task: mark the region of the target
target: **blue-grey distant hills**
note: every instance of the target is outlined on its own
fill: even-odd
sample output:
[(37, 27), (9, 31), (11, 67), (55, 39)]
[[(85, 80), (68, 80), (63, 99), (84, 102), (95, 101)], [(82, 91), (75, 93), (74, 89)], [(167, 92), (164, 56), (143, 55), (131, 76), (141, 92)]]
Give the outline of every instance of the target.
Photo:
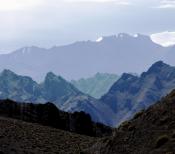
[(147, 71), (143, 73), (139, 76), (135, 76), (131, 74), (124, 73), (119, 80), (116, 81), (110, 89), (104, 96), (99, 99), (96, 99), (88, 95), (81, 92), (70, 83), (64, 79), (60, 76), (57, 76), (51, 72), (47, 74), (44, 81), (39, 84), (28, 77), (18, 75), (8, 70), (4, 70), (0, 75), (0, 99), (4, 99), (8, 98), (16, 101), (23, 102), (30, 102), (39, 103), (52, 102), (59, 108), (65, 111), (72, 112), (79, 111), (83, 111), (90, 114), (94, 121), (103, 123), (107, 125), (114, 126), (118, 125), (123, 121), (130, 118), (137, 112), (148, 107), (170, 92), (172, 90), (175, 88), (175, 67), (166, 64), (161, 61), (158, 61), (151, 66)]
[(114, 124), (118, 124), (130, 118), (137, 112), (143, 109), (145, 109), (157, 101), (162, 97), (167, 95), (171, 90), (175, 89), (175, 67), (170, 66), (166, 64), (161, 61), (158, 61), (149, 68), (146, 72), (142, 73), (140, 77), (134, 76), (130, 74), (124, 73), (120, 79), (112, 86), (108, 93), (103, 96), (100, 100), (101, 101), (105, 104), (107, 104), (113, 111), (116, 115), (116, 117), (114, 121)]
[(78, 80), (72, 80), (71, 83), (78, 89), (84, 93), (89, 95), (95, 98), (99, 98), (108, 92), (108, 91), (111, 87), (119, 78), (119, 76), (115, 74), (103, 73), (99, 73), (95, 74), (93, 77), (87, 78), (82, 78)]
[(153, 63), (159, 60), (165, 60), (165, 62), (170, 64), (175, 65), (173, 58), (174, 53), (174, 47), (163, 47), (155, 43), (151, 40), (149, 36), (138, 34), (136, 37), (128, 34), (122, 33), (116, 36), (103, 37), (99, 42), (93, 41), (89, 41), (75, 42), (75, 43), (63, 46), (57, 46), (47, 49), (31, 46), (33, 47), (25, 47), (17, 50), (9, 54), (4, 55), (0, 55), (0, 72), (4, 69), (9, 69), (19, 74), (24, 75), (30, 76), (37, 81), (42, 81), (46, 73), (51, 71), (56, 74), (59, 74), (69, 80), (74, 79), (78, 79), (84, 77), (90, 76), (99, 72), (113, 73), (121, 75), (124, 72), (130, 72), (141, 73)]
[(110, 125), (112, 121), (107, 117), (109, 116), (114, 118), (114, 115), (115, 116), (112, 111), (107, 105), (100, 102), (100, 101), (81, 92), (70, 83), (68, 82), (60, 76), (57, 76), (51, 72), (47, 73), (46, 77), (45, 77), (44, 81), (39, 84), (36, 82), (32, 80), (32, 78), (25, 76), (20, 76), (9, 70), (5, 70), (0, 73), (0, 99), (11, 99), (20, 102), (26, 102), (41, 103), (52, 102), (60, 109), (71, 112), (78, 111), (85, 111), (85, 112), (90, 114), (92, 118), (95, 122), (101, 122), (105, 124)]

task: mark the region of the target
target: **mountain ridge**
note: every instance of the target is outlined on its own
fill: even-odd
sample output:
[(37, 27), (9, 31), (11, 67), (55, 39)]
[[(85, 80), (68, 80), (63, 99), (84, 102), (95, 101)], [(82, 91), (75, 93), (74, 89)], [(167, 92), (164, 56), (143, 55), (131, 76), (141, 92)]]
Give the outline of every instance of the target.
[[(125, 73), (114, 83), (107, 93), (103, 95), (100, 99), (96, 99), (80, 91), (76, 88), (70, 83), (61, 77), (56, 75), (52, 73), (47, 74), (44, 81), (38, 84), (30, 78), (25, 77), (16, 75), (9, 71), (9, 75), (7, 70), (0, 74), (0, 99), (4, 99), (8, 98), (16, 101), (23, 102), (30, 102), (39, 103), (52, 102), (60, 109), (72, 113), (78, 111), (78, 112), (83, 111), (89, 114), (95, 122), (100, 122), (106, 125), (114, 127), (118, 126), (122, 122), (129, 119), (137, 112), (143, 109), (147, 108), (162, 97), (169, 93), (175, 86), (175, 67), (168, 65), (161, 61), (158, 61), (151, 66), (146, 72), (144, 72), (139, 76), (131, 74)], [(5, 74), (8, 76), (1, 76)]]
[(111, 154), (115, 153), (120, 154), (128, 154), (132, 153), (137, 154), (153, 154), (157, 153), (160, 154), (169, 153), (173, 154), (175, 150), (174, 144), (175, 138), (175, 131), (174, 133), (175, 125), (175, 90), (174, 90), (166, 96), (161, 99), (156, 103), (148, 108), (147, 110), (143, 110), (137, 113), (131, 120), (123, 122), (115, 131), (112, 137), (108, 137), (103, 139), (99, 141), (85, 152), (87, 154)]
[(0, 75), (0, 99), (11, 99), (18, 102), (22, 102), (31, 103), (29, 102), (37, 103), (41, 103), (52, 102), (60, 109), (69, 112), (74, 112), (79, 111), (79, 112), (83, 111), (91, 115), (92, 119), (96, 122), (100, 122), (105, 124), (110, 125), (111, 121), (106, 118), (107, 116), (101, 110), (105, 110), (109, 113), (111, 117), (115, 117), (111, 111), (108, 107), (108, 106), (102, 103), (96, 99), (86, 94), (84, 94), (67, 81), (60, 76), (56, 76), (56, 75), (50, 72), (48, 73), (47, 74), (44, 81), (38, 84), (38, 83), (32, 80), (32, 78), (24, 76), (18, 75), (9, 70), (4, 70)]
[(99, 137), (111, 135), (113, 130), (111, 128), (100, 123), (94, 123), (89, 115), (83, 112), (78, 112), (70, 113), (59, 110), (53, 103), (40, 104), (26, 103), (19, 103), (8, 99), (6, 100), (0, 100), (0, 116), (3, 117), (18, 119), (24, 121), (32, 123), (37, 123), (41, 125), (47, 126), (63, 130), (76, 133), (94, 137)]
[(118, 80), (119, 76), (115, 74), (101, 73), (97, 73), (93, 76), (88, 78), (82, 78), (78, 80), (72, 80), (71, 83), (78, 89), (84, 93), (89, 95), (97, 99), (101, 97), (103, 95), (108, 92), (108, 91), (112, 85), (112, 84)]
[(145, 69), (149, 66), (156, 61), (160, 60), (164, 60), (172, 65), (175, 63), (171, 59), (174, 48), (172, 47), (163, 47), (153, 42), (150, 37), (140, 34), (136, 37), (128, 34), (122, 33), (114, 36), (105, 37), (102, 41), (98, 42), (92, 41), (83, 41), (73, 43), (68, 45), (58, 46), (53, 47), (48, 49), (41, 48), (33, 46), (31, 47), (25, 47), (17, 50), (12, 53), (4, 55), (0, 55), (0, 72), (4, 69), (9, 69), (19, 74), (30, 76), (37, 81), (42, 81), (46, 73), (50, 71), (65, 77), (67, 80), (78, 79), (84, 76), (85, 77), (89, 76), (98, 72), (103, 72), (121, 74), (124, 72), (135, 72), (139, 74)]
[(147, 70), (149, 71), (142, 73), (140, 77), (124, 73), (121, 78), (112, 86), (108, 93), (103, 96), (100, 100), (106, 104), (111, 108), (118, 118), (116, 119), (118, 124), (130, 118), (137, 112), (142, 109), (148, 108), (153, 103), (157, 101), (162, 97), (169, 93), (170, 91), (174, 89), (175, 85), (175, 67), (173, 67), (162, 62), (163, 61), (159, 61), (155, 63)]

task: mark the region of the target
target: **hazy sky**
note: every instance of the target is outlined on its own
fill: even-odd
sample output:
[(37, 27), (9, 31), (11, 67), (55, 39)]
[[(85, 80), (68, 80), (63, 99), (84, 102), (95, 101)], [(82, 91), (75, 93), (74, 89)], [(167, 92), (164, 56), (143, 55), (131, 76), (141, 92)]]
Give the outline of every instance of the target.
[[(158, 35), (160, 41), (164, 42), (165, 36), (170, 39), (169, 44), (174, 40), (175, 36), (175, 0), (0, 0), (0, 22), (1, 20), (0, 29), (0, 52), (10, 51), (25, 46), (36, 45), (42, 47), (50, 47), (55, 45), (66, 44), (76, 41), (83, 40), (94, 40), (100, 36), (115, 34), (122, 32), (126, 32), (132, 34), (137, 33), (150, 34), (164, 32)], [(168, 30), (172, 33), (167, 33)]]

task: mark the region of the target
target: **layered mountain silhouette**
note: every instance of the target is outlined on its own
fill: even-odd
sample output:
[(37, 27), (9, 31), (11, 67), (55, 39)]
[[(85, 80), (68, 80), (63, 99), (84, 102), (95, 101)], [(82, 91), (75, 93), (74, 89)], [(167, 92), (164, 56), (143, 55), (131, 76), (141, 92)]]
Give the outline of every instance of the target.
[(30, 76), (37, 81), (42, 81), (46, 73), (51, 71), (56, 74), (60, 74), (68, 80), (82, 78), (98, 72), (103, 72), (121, 74), (124, 72), (132, 72), (141, 73), (152, 64), (156, 61), (161, 60), (165, 60), (165, 62), (175, 65), (172, 54), (174, 53), (174, 47), (168, 47), (166, 48), (154, 43), (149, 36), (138, 34), (137, 37), (128, 34), (122, 33), (115, 36), (103, 37), (100, 42), (90, 41), (75, 42), (75, 43), (63, 46), (56, 46), (49, 49), (45, 49), (33, 46), (31, 47), (25, 47), (15, 51), (9, 54), (0, 55), (0, 71), (5, 69), (9, 69), (19, 74)]
[[(0, 152), (2, 153), (17, 153), (21, 154), (30, 152), (33, 153), (58, 153), (68, 153), (75, 154), (79, 153), (88, 154), (132, 154), (130, 153), (139, 154), (164, 154), (166, 153), (173, 154), (175, 150), (174, 144), (175, 140), (175, 91), (172, 91), (171, 93), (150, 107), (146, 110), (143, 110), (137, 113), (132, 119), (121, 124), (117, 129), (113, 130), (113, 135), (102, 138), (91, 137), (77, 134), (76, 133), (99, 136), (108, 135), (112, 133), (111, 129), (100, 124), (95, 124), (90, 120), (90, 116), (82, 112), (71, 114), (63, 112), (57, 109), (56, 106), (51, 103), (43, 104), (33, 104), (19, 103), (9, 100), (0, 101)], [(69, 131), (74, 132), (74, 133), (67, 132)]]
[(119, 78), (120, 77), (114, 74), (102, 73), (98, 73), (96, 74), (92, 77), (88, 78), (83, 78), (79, 80), (72, 80), (71, 83), (78, 89), (84, 93), (89, 95), (93, 97), (98, 99), (99, 98), (103, 95), (106, 94), (111, 87)]
[(113, 111), (116, 115), (115, 124), (118, 124), (133, 116), (135, 113), (142, 109), (146, 109), (147, 108), (162, 97), (169, 93), (169, 92), (175, 88), (175, 67), (172, 67), (166, 64), (161, 61), (158, 61), (149, 68), (147, 72), (142, 73), (140, 77), (134, 76), (130, 74), (123, 74), (121, 78), (112, 86), (108, 93), (104, 95), (101, 99), (101, 101), (108, 105)]
[[(49, 102), (53, 102), (58, 108), (68, 112), (83, 111), (90, 114), (94, 121), (99, 122), (110, 125), (109, 119), (108, 121), (107, 115), (113, 117), (115, 116), (111, 110), (108, 106), (100, 102), (100, 101), (81, 92), (70, 83), (68, 82), (60, 76), (56, 76), (56, 75), (50, 72), (46, 74), (45, 80), (41, 83), (39, 84), (31, 79), (30, 77), (22, 76), (16, 74), (9, 70), (4, 70), (0, 75), (0, 99), (11, 99), (15, 101), (22, 102), (44, 103)], [(103, 111), (108, 111), (104, 114)]]
[(20, 76), (8, 70), (4, 70), (0, 75), (0, 99), (4, 99), (8, 98), (16, 101), (23, 102), (31, 102), (38, 103), (53, 102), (58, 108), (67, 112), (71, 112), (82, 111), (89, 114), (95, 122), (100, 122), (115, 127), (125, 120), (129, 119), (137, 112), (143, 109), (147, 108), (162, 97), (169, 93), (175, 86), (175, 67), (170, 66), (166, 64), (161, 61), (158, 61), (149, 68), (148, 71), (143, 73), (139, 76), (135, 76), (131, 74), (124, 73), (118, 81), (116, 81), (107, 93), (99, 99), (96, 99), (88, 95), (81, 92), (70, 83), (64, 79), (60, 76), (57, 76), (51, 72), (46, 75), (44, 82), (39, 84), (32, 80), (30, 77)]
[(41, 104), (23, 103), (19, 103), (9, 100), (1, 100), (0, 103), (0, 116), (3, 117), (7, 117), (22, 120), (27, 122), (36, 123), (43, 125), (52, 127), (80, 134), (97, 137), (108, 136), (112, 134), (112, 130), (111, 128), (99, 123), (96, 123), (92, 122), (90, 115), (87, 114), (83, 112), (76, 112), (71, 114), (71, 113), (64, 112), (58, 109), (55, 105), (51, 103)]
[(87, 150), (86, 154), (115, 154), (113, 153), (122, 154), (153, 154), (157, 153), (160, 154), (169, 153), (173, 154), (175, 150), (174, 141), (175, 143), (175, 91), (172, 91), (170, 94), (163, 98), (155, 104), (150, 107), (146, 110), (137, 113), (132, 120), (126, 121), (119, 126), (112, 137), (106, 138), (100, 141), (96, 144), (89, 150)]

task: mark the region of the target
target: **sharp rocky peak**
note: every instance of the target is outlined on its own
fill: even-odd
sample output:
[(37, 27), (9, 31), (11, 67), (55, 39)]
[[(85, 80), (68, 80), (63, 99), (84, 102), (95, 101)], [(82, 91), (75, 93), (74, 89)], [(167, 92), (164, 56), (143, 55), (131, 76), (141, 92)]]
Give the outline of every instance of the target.
[(60, 76), (55, 75), (53, 72), (49, 72), (46, 74), (45, 81), (50, 80), (55, 80), (66, 81)]
[(171, 66), (167, 64), (162, 61), (159, 61), (155, 63), (148, 69), (147, 74), (154, 73), (160, 73), (160, 71), (166, 70), (166, 71), (170, 70), (168, 69), (172, 67)]
[(5, 69), (1, 72), (1, 76), (17, 76), (15, 73), (10, 70), (6, 69)]

